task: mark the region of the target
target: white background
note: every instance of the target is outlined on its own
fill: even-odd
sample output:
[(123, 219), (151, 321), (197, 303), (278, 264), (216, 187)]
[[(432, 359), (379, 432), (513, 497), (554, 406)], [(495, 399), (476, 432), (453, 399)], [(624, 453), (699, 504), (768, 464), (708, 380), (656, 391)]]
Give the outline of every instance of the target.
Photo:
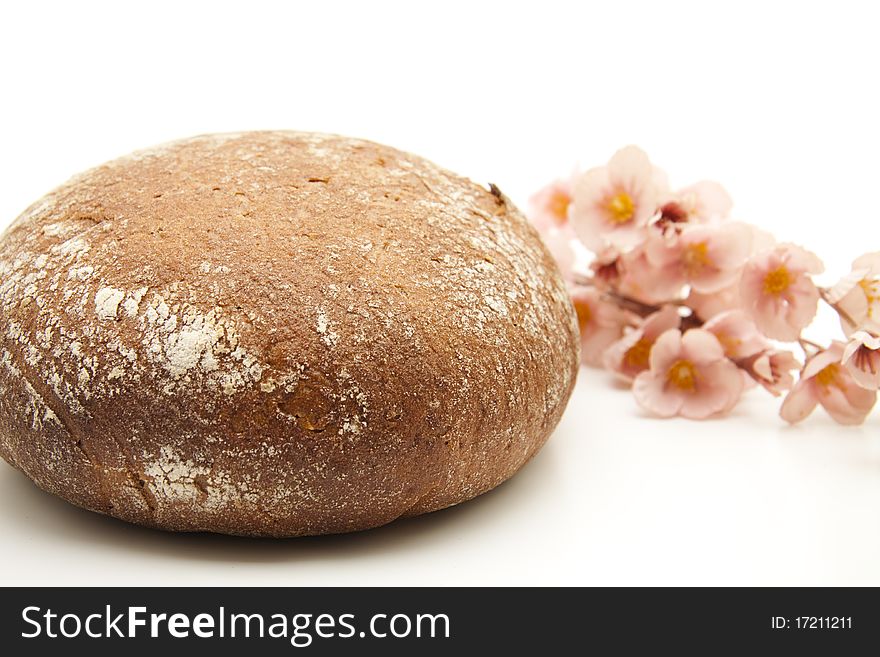
[[(0, 227), (69, 175), (137, 148), (202, 132), (274, 128), (326, 131), (361, 136), (415, 152), (483, 183), (493, 181), (520, 205), (544, 182), (581, 165), (602, 164), (619, 146), (637, 142), (680, 184), (707, 177), (722, 181), (736, 200), (736, 216), (814, 249), (827, 261), (830, 283), (863, 251), (880, 249), (880, 158), (877, 21), (868, 3), (652, 3), (608, 2), (274, 3), (150, 3), (137, 10), (124, 3), (2, 3), (0, 21)], [(138, 528), (72, 508), (38, 490), (6, 464), (0, 464), (0, 581), (4, 584), (767, 584), (880, 584), (880, 410), (861, 428), (839, 428), (819, 411), (801, 427), (788, 428), (776, 417), (777, 401), (754, 391), (729, 420), (702, 422), (648, 420), (638, 412), (629, 392), (613, 387), (604, 373), (584, 370), (566, 416), (548, 446), (518, 476), (487, 496), (459, 507), (357, 535), (276, 541), (166, 534)], [(825, 318), (818, 335), (829, 335), (835, 326)]]

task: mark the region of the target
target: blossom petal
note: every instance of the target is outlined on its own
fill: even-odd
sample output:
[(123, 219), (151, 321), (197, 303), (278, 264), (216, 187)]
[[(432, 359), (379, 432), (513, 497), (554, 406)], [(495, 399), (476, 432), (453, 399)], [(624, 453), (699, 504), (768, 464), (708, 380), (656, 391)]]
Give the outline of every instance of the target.
[(602, 356), (602, 363), (605, 368), (613, 372), (623, 380), (628, 382), (632, 380), (632, 374), (626, 366), (625, 360), (627, 352), (637, 344), (642, 339), (643, 333), (641, 328), (627, 332), (624, 336), (613, 343), (605, 350)]
[(655, 268), (663, 268), (675, 264), (680, 260), (681, 254), (681, 238), (671, 242), (656, 232), (651, 232), (645, 243), (644, 252), (648, 263)]
[(704, 419), (731, 409), (739, 399), (742, 393), (744, 380), (740, 371), (730, 360), (723, 359), (702, 367), (699, 373), (700, 379), (697, 390), (685, 396), (680, 412), (682, 416), (694, 419)]
[(644, 187), (649, 186), (653, 183), (651, 179), (653, 172), (653, 168), (648, 156), (643, 150), (632, 144), (617, 151), (609, 161), (607, 166), (609, 178), (616, 185), (621, 185), (630, 190), (637, 191), (642, 191)]
[(752, 235), (750, 228), (746, 225), (739, 222), (731, 222), (720, 225), (713, 236), (710, 245), (710, 255), (713, 261), (719, 268), (728, 269), (737, 268), (741, 266), (749, 256), (751, 251)]
[(682, 338), (682, 356), (689, 361), (696, 365), (703, 365), (712, 363), (720, 360), (724, 358), (724, 351), (723, 347), (715, 335), (703, 329), (692, 329), (685, 332)]
[(860, 414), (863, 420), (872, 409), (876, 401), (877, 393), (876, 389), (868, 389), (858, 385), (855, 385), (855, 381), (846, 381), (843, 385), (843, 391), (847, 399), (848, 404), (854, 409), (854, 411)]
[(793, 330), (797, 330), (798, 333), (809, 325), (815, 317), (818, 310), (818, 302), (820, 298), (820, 294), (814, 283), (805, 276), (800, 276), (791, 284), (788, 308), (786, 313), (786, 317)]
[(765, 389), (775, 396), (779, 396), (783, 391), (791, 389), (794, 384), (794, 379), (790, 372), (801, 367), (800, 363), (790, 351), (779, 351), (771, 349), (759, 355), (753, 360), (749, 374), (755, 378)]
[(863, 331), (856, 331), (851, 337), (843, 352), (842, 361), (848, 372), (857, 385), (868, 390), (876, 391), (880, 386), (880, 338)]
[(645, 371), (637, 376), (633, 384), (633, 393), (638, 404), (646, 410), (660, 417), (672, 417), (678, 414), (683, 404), (683, 399), (681, 395), (667, 389), (665, 378), (656, 375), (650, 371)]
[[(677, 196), (685, 200), (686, 205), (690, 206), (691, 212), (695, 213), (695, 219), (704, 222), (726, 218), (730, 213), (733, 206), (733, 201), (723, 186), (714, 181), (704, 180), (684, 188), (678, 192)], [(693, 203), (687, 202), (693, 198)]]
[(657, 304), (666, 302), (680, 297), (686, 281), (677, 269), (665, 267), (659, 270), (648, 261), (644, 249), (638, 248), (623, 256), (623, 271), (621, 285), (621, 291), (643, 302)]
[(839, 388), (835, 385), (827, 386), (819, 396), (819, 401), (828, 413), (836, 422), (846, 425), (857, 425), (862, 423), (873, 407), (876, 400), (876, 392), (867, 390), (856, 385), (851, 381), (844, 381)]
[(780, 409), (780, 415), (783, 420), (792, 424), (798, 423), (810, 415), (818, 403), (818, 399), (813, 388), (813, 382), (801, 379), (792, 389), (786, 397)]
[(607, 328), (596, 325), (592, 325), (588, 330), (582, 330), (581, 343), (581, 349), (582, 361), (586, 364), (593, 366), (600, 366), (602, 361), (602, 355), (605, 350), (619, 338), (623, 328)]
[(710, 294), (704, 294), (691, 289), (687, 299), (688, 305), (695, 311), (700, 319), (707, 320), (724, 311), (742, 307), (739, 287), (740, 287), (738, 279), (730, 286)]
[(817, 255), (795, 244), (789, 243), (782, 243), (776, 248), (785, 252), (786, 265), (791, 269), (812, 274), (821, 274), (825, 268), (824, 264)]
[(540, 236), (547, 249), (553, 257), (565, 281), (571, 281), (573, 274), (573, 267), (575, 259), (575, 253), (572, 246), (572, 233), (570, 229), (564, 230), (550, 228), (542, 232)]
[(811, 378), (815, 376), (829, 365), (842, 362), (844, 345), (842, 343), (834, 341), (830, 347), (808, 360), (801, 375), (802, 379)]
[(576, 235), (586, 247), (594, 251), (598, 251), (602, 249), (606, 242), (603, 236), (606, 222), (606, 216), (600, 205), (611, 185), (607, 168), (603, 166), (586, 171), (575, 180), (572, 190), (573, 200), (570, 210), (570, 222)]
[(863, 269), (867, 270), (865, 275), (871, 277), (880, 276), (880, 251), (863, 254), (852, 263), (852, 269)]
[(869, 275), (870, 271), (868, 268), (858, 268), (853, 270), (848, 274), (842, 278), (831, 288), (827, 291), (827, 298), (830, 303), (837, 303), (847, 295), (851, 293), (859, 284), (863, 280)]
[(737, 269), (707, 269), (691, 280), (691, 285), (692, 289), (699, 293), (706, 294), (710, 294), (725, 289), (738, 280), (740, 273)]
[(655, 342), (650, 355), (650, 368), (652, 372), (665, 375), (669, 368), (681, 357), (682, 345), (682, 335), (680, 330), (676, 329), (669, 329), (660, 335)]
[(844, 349), (842, 357), (844, 361), (849, 359), (858, 348), (863, 346), (873, 351), (880, 350), (880, 337), (871, 334), (865, 331), (856, 331), (850, 337), (850, 341)]
[(787, 319), (787, 309), (781, 298), (768, 295), (761, 295), (752, 309), (752, 317), (763, 334), (769, 338), (784, 341), (796, 341), (800, 334), (800, 329), (792, 325)]
[(676, 307), (671, 305), (665, 305), (659, 310), (646, 318), (643, 328), (644, 336), (654, 342), (658, 336), (667, 330), (673, 328), (677, 328), (680, 326), (681, 318)]
[(552, 229), (557, 229), (563, 226), (567, 227), (571, 201), (571, 186), (568, 180), (555, 180), (531, 196), (528, 205), (528, 217), (535, 227), (542, 233)]
[(765, 350), (768, 346), (768, 342), (758, 330), (754, 322), (743, 310), (730, 310), (716, 315), (702, 327), (713, 333), (724, 347), (727, 357), (736, 360), (748, 357)]
[[(841, 327), (845, 334), (850, 335), (858, 328), (858, 326), (864, 323), (869, 314), (870, 306), (867, 297), (861, 287), (857, 285), (838, 300), (830, 302), (836, 303), (843, 312), (840, 317)], [(843, 316), (844, 314), (856, 324), (851, 323)]]

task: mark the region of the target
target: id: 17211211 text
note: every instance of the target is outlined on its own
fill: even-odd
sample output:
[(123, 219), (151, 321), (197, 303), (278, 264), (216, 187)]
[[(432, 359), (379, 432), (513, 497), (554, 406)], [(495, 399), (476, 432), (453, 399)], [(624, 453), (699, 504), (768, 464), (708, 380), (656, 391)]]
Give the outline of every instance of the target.
[(771, 618), (771, 629), (852, 629), (852, 617), (832, 617), (798, 616), (793, 618), (789, 618), (781, 616), (775, 616)]

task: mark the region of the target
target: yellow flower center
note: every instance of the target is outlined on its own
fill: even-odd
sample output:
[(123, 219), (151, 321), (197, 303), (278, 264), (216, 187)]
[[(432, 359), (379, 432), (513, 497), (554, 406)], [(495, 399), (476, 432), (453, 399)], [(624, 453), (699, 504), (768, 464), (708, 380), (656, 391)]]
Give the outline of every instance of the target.
[(616, 224), (623, 224), (632, 220), (634, 215), (635, 207), (632, 198), (625, 192), (621, 191), (609, 199), (607, 203), (607, 211), (612, 222)]
[(574, 305), (580, 330), (582, 334), (592, 321), (593, 315), (590, 305), (585, 301), (578, 299), (574, 299)]
[(872, 319), (873, 316), (874, 306), (880, 299), (880, 281), (869, 279), (862, 279), (859, 284), (865, 296), (868, 305), (867, 316)]
[(742, 341), (727, 334), (719, 331), (716, 335), (716, 337), (724, 349), (725, 355), (732, 358), (737, 354), (739, 349), (742, 344)]
[(688, 244), (685, 248), (682, 254), (682, 264), (687, 273), (691, 275), (699, 272), (706, 267), (712, 264), (708, 254), (708, 247), (706, 242), (699, 242), (701, 243)]
[(816, 374), (815, 379), (820, 385), (826, 388), (832, 385), (836, 385), (838, 383), (839, 369), (839, 365), (836, 363), (832, 363)]
[(778, 295), (786, 291), (790, 286), (792, 282), (792, 278), (790, 273), (784, 265), (780, 265), (777, 269), (771, 271), (766, 274), (763, 281), (764, 293), (772, 295)]
[(693, 392), (696, 387), (696, 380), (697, 374), (692, 363), (686, 360), (679, 360), (671, 366), (667, 373), (667, 381), (682, 391)]
[(649, 365), (649, 358), (653, 343), (643, 337), (627, 351), (624, 358), (625, 364), (630, 368), (642, 370), (647, 369)]
[(550, 213), (559, 225), (564, 225), (568, 219), (568, 210), (571, 203), (571, 197), (563, 191), (556, 191), (549, 200), (548, 206)]

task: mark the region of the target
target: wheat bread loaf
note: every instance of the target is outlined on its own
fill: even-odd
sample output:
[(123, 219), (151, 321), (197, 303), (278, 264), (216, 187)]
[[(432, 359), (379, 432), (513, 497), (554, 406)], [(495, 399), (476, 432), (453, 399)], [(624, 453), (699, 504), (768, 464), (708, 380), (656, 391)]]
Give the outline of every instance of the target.
[(542, 446), (560, 418), (573, 387), (578, 362), (577, 327), (564, 283), (538, 236), (506, 198), (412, 155), (366, 141), (310, 133), (261, 132), (202, 136), (133, 154), (80, 175), (34, 204), (8, 228), (0, 241), (0, 455), (42, 488), (79, 506), (139, 524), (171, 530), (267, 536), (290, 536), (354, 531), (457, 504), (489, 490), (515, 473)]

